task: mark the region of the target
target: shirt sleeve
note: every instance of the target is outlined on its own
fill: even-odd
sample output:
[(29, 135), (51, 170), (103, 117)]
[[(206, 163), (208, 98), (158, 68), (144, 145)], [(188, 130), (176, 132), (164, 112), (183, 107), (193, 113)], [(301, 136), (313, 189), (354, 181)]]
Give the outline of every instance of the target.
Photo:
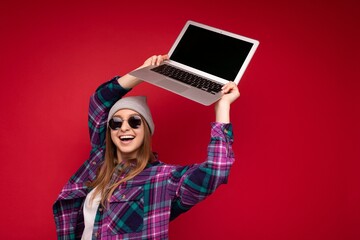
[(227, 183), (228, 176), (232, 165), (234, 161), (234, 154), (232, 149), (233, 137), (232, 124), (216, 123), (212, 123), (210, 144), (208, 146), (208, 153), (207, 160), (200, 164), (196, 164), (192, 166), (178, 167), (173, 170), (170, 176), (169, 188), (168, 189), (171, 196), (173, 198), (171, 210), (171, 220), (175, 218), (182, 213), (188, 210), (197, 203), (204, 199), (212, 193), (222, 184)]
[(98, 87), (95, 93), (91, 96), (90, 100), (88, 120), (92, 150), (89, 158), (70, 179), (68, 183), (64, 187), (53, 206), (53, 210), (56, 226), (58, 239), (80, 239), (84, 223), (83, 224), (82, 207), (83, 199), (87, 196), (88, 190), (85, 183), (89, 180), (95, 179), (98, 163), (103, 159), (103, 147), (105, 140), (105, 136), (108, 112), (115, 102), (126, 94), (130, 90), (122, 88), (117, 81), (119, 77), (116, 77)]
[(95, 92), (90, 99), (88, 117), (88, 124), (92, 149), (95, 149), (104, 145), (105, 141), (105, 136), (107, 125), (107, 119), (110, 109), (113, 105), (118, 100), (131, 90), (130, 89), (126, 89), (121, 86), (117, 81), (119, 77), (116, 77), (111, 80), (99, 86)]

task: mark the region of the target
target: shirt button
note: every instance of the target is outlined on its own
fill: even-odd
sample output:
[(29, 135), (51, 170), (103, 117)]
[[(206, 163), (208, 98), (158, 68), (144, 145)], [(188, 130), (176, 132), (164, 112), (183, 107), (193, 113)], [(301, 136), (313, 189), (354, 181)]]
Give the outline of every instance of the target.
[(96, 238), (100, 235), (97, 233), (94, 234)]
[(94, 161), (91, 162), (92, 165), (96, 165), (96, 162)]
[(100, 207), (99, 210), (101, 213), (103, 210), (103, 208)]
[(122, 195), (122, 199), (125, 199), (126, 197), (126, 195)]

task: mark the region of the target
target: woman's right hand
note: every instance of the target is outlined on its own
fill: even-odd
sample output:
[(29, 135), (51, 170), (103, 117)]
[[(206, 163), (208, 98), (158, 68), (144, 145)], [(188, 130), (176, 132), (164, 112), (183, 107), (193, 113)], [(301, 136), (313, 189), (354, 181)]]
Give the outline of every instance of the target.
[(168, 55), (167, 54), (163, 55), (155, 55), (147, 59), (142, 66), (138, 67), (141, 68), (149, 66), (157, 66), (159, 65), (166, 60), (168, 60)]
[[(134, 87), (142, 82), (142, 80), (135, 77), (129, 74), (126, 74), (118, 79), (118, 82), (123, 88), (130, 89)], [(155, 55), (151, 57), (148, 58), (138, 69), (149, 66), (153, 65), (155, 66), (159, 65), (163, 62), (168, 59), (168, 55), (166, 54), (164, 55)]]

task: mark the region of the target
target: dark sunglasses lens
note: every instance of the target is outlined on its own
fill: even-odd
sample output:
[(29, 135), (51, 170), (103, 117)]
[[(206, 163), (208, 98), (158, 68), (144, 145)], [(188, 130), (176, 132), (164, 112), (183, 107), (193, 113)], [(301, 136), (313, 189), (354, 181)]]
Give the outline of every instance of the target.
[(140, 127), (141, 125), (141, 120), (140, 116), (133, 116), (128, 119), (128, 124), (129, 124), (131, 128), (136, 129)]
[(118, 118), (114, 118), (110, 120), (109, 123), (109, 127), (114, 130), (117, 130), (121, 128), (123, 121), (123, 120)]
[[(141, 117), (139, 116), (131, 116), (127, 121), (131, 128), (136, 129), (140, 127), (141, 125)], [(123, 121), (122, 119), (118, 118), (112, 118), (109, 122), (109, 127), (113, 130), (117, 130), (121, 128)]]

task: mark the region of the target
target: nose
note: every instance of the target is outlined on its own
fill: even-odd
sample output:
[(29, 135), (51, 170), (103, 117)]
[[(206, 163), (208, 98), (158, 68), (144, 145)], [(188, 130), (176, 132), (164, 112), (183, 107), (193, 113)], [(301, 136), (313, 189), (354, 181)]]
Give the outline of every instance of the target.
[(127, 120), (124, 120), (121, 126), (120, 130), (124, 132), (125, 132), (130, 129), (130, 125), (129, 125)]

